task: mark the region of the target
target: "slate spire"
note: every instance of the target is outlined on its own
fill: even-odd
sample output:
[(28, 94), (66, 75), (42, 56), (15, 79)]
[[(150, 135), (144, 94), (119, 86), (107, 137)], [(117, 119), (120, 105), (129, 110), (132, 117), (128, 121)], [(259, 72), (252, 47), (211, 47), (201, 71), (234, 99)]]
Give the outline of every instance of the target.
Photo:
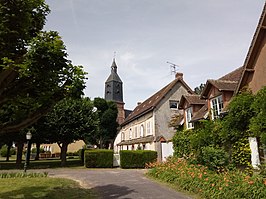
[(105, 99), (111, 101), (119, 102), (123, 102), (123, 83), (119, 76), (117, 72), (117, 66), (114, 57), (111, 67), (111, 73), (105, 83)]

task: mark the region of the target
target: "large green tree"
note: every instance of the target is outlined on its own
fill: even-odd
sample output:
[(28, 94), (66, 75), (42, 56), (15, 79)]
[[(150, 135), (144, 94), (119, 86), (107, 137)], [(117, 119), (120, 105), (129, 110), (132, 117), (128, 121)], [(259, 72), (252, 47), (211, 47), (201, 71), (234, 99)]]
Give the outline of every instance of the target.
[[(68, 145), (76, 140), (89, 140), (93, 135), (96, 131), (98, 123), (97, 113), (93, 111), (94, 106), (93, 105), (89, 98), (65, 98), (55, 105), (52, 111), (44, 117), (43, 123), (41, 126), (43, 131), (50, 135), (45, 136), (51, 142), (57, 142), (61, 150), (61, 156), (62, 166), (66, 165), (66, 154)], [(38, 133), (38, 128), (36, 130)]]
[(261, 138), (261, 142), (266, 146), (266, 87), (265, 87), (259, 91), (256, 95), (254, 101), (252, 105), (252, 107), (255, 113), (254, 117), (251, 118), (249, 127), (250, 131), (254, 133), (254, 135), (260, 138)]
[(94, 101), (94, 105), (97, 109), (98, 116), (100, 121), (98, 130), (94, 136), (93, 144), (95, 144), (100, 148), (106, 148), (113, 144), (113, 142), (117, 134), (117, 129), (119, 125), (118, 126), (117, 120), (116, 122), (118, 112), (117, 107), (115, 103), (111, 101), (106, 101), (105, 99), (101, 98), (95, 98)]
[(54, 104), (69, 94), (74, 95), (80, 95), (84, 87), (85, 74), (80, 66), (73, 66), (68, 59), (65, 47), (58, 33), (53, 31), (45, 32), (41, 31), (45, 23), (46, 16), (50, 11), (44, 0), (0, 0), (0, 134), (4, 134), (16, 132), (31, 125), (47, 113)]

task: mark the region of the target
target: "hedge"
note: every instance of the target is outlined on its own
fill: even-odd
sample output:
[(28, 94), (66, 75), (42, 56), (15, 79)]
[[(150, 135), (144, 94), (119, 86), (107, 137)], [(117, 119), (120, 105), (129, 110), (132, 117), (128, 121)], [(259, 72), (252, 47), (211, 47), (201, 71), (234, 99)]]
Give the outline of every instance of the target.
[(113, 150), (102, 149), (98, 149), (96, 150), (86, 150), (84, 153), (85, 158), (84, 161), (85, 167), (90, 168), (112, 168), (113, 166), (113, 154), (114, 154)]
[(120, 167), (123, 168), (145, 168), (146, 163), (149, 163), (157, 161), (157, 153), (156, 151), (144, 150), (138, 150), (134, 151), (128, 150), (124, 150), (120, 151)]

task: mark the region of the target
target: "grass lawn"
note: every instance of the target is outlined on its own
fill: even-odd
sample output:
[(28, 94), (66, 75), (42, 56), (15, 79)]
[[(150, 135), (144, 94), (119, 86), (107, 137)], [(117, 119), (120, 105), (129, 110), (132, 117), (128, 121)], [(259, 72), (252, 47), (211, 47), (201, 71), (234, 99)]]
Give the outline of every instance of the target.
[(67, 179), (58, 178), (40, 177), (34, 178), (0, 178), (0, 199), (17, 198), (24, 198), (28, 199), (37, 198), (59, 199), (63, 198), (72, 199), (95, 199), (96, 197), (94, 193), (88, 189), (81, 188), (77, 182)]

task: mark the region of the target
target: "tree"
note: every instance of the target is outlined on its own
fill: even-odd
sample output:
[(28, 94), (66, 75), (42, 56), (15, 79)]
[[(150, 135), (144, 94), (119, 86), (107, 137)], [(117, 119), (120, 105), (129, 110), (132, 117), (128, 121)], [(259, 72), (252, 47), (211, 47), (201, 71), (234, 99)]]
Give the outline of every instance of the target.
[(44, 24), (46, 16), (50, 11), (44, 0), (11, 0), (9, 1), (0, 1), (0, 96), (0, 134), (18, 132), (34, 123), (50, 110), (54, 104), (69, 94), (74, 95), (80, 95), (84, 87), (85, 74), (80, 66), (74, 66), (66, 59), (67, 55), (65, 47), (58, 33), (53, 31), (47, 32), (41, 32)]
[(94, 136), (94, 143), (92, 144), (97, 144), (99, 148), (105, 148), (109, 147), (110, 143), (112, 145), (115, 138), (117, 134), (117, 129), (119, 125), (118, 126), (117, 120), (116, 122), (118, 112), (117, 107), (115, 103), (111, 101), (106, 101), (105, 99), (99, 98), (95, 98), (94, 101), (94, 105), (97, 109), (97, 113), (100, 121), (98, 130), (96, 134)]
[(259, 91), (255, 96), (255, 98), (253, 104), (251, 105), (255, 113), (255, 115), (251, 118), (249, 128), (249, 130), (255, 134), (255, 136), (259, 137), (261, 138), (261, 142), (266, 146), (266, 87), (265, 87)]
[(47, 133), (50, 133), (48, 137), (50, 142), (57, 142), (61, 150), (61, 165), (65, 167), (66, 161), (66, 157), (67, 149), (68, 145), (76, 140), (89, 140), (90, 136), (91, 138), (95, 132), (98, 125), (97, 114), (93, 112), (93, 104), (89, 98), (73, 99), (75, 98), (65, 98), (55, 105), (53, 109), (49, 114), (45, 116), (45, 120), (43, 124), (43, 127)]
[(254, 97), (251, 92), (243, 92), (233, 98), (228, 107), (228, 113), (223, 120), (223, 137), (225, 142), (233, 143), (244, 137), (248, 137), (250, 133), (248, 130), (250, 122), (250, 119), (253, 117), (255, 113), (253, 107), (251, 106), (254, 100)]
[(198, 95), (200, 95), (202, 92), (206, 84), (202, 83), (201, 82), (200, 86), (199, 86), (195, 88), (194, 87), (194, 92)]

